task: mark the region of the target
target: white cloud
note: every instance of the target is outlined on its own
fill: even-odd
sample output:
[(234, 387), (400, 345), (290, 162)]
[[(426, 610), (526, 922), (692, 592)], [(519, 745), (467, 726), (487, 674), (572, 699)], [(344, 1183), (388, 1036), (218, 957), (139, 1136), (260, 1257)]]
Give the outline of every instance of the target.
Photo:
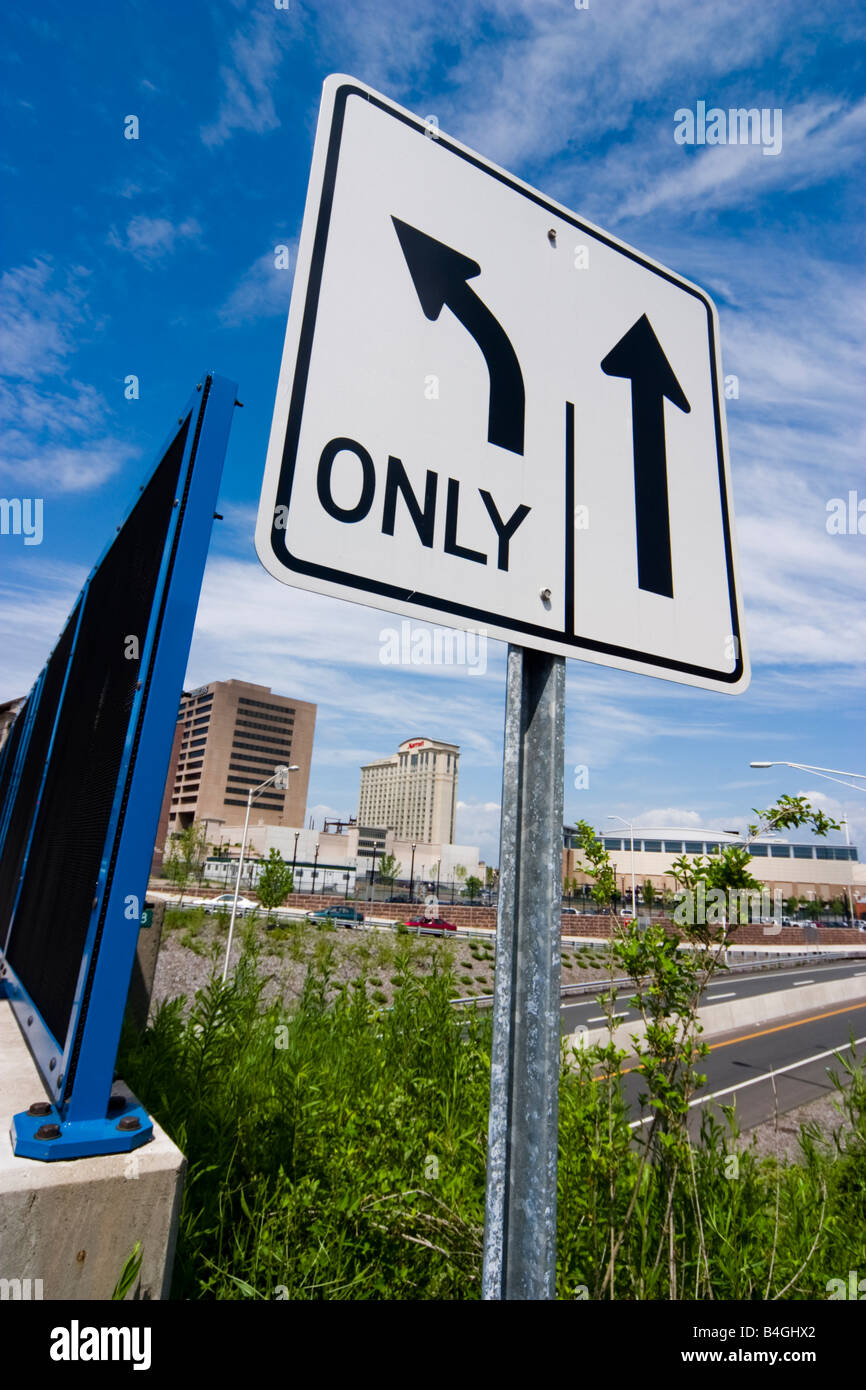
[(456, 814), (455, 842), (459, 844), (475, 845), (479, 847), (480, 858), (487, 863), (498, 863), (501, 808), (499, 802), (470, 802), (458, 800)]
[[(86, 568), (47, 561), (39, 547), (13, 557), (4, 549), (3, 569), (0, 573), (0, 650), (3, 654), (2, 685), (4, 699), (25, 694), (30, 688), (55, 644), (87, 573)], [(53, 524), (49, 508), (45, 520), (46, 529)]]
[(274, 243), (287, 246), (289, 266), (279, 270), (275, 263), (275, 250), (270, 250), (256, 260), (242, 276), (218, 311), (222, 323), (227, 326), (234, 326), (269, 316), (287, 316), (297, 247), (297, 241)]
[(124, 237), (112, 226), (108, 238), (109, 244), (132, 255), (142, 264), (151, 265), (173, 253), (181, 242), (200, 239), (203, 230), (195, 218), (189, 217), (176, 224), (164, 217), (154, 218), (138, 214), (127, 223)]
[(27, 496), (38, 494), (50, 497), (56, 493), (75, 493), (89, 491), (100, 486), (138, 455), (138, 451), (118, 440), (102, 439), (77, 447), (48, 447), (32, 444), (27, 448), (21, 442), (17, 457), (0, 459), (0, 477), (12, 478), (19, 486), (26, 486)]
[[(138, 454), (127, 442), (111, 436), (111, 413), (102, 395), (90, 384), (74, 379), (64, 382), (68, 360), (73, 358), (86, 331), (99, 327), (89, 310), (86, 297), (86, 272), (73, 268), (62, 277), (48, 261), (38, 260), (5, 272), (0, 281), (0, 368), (8, 378), (0, 384), (0, 478), (28, 496), (89, 490), (97, 487)], [(50, 388), (44, 380), (52, 377)]]
[(201, 127), (202, 142), (209, 147), (221, 146), (238, 130), (259, 134), (275, 130), (280, 125), (272, 92), (283, 54), (291, 39), (294, 26), (288, 15), (272, 7), (258, 13), (254, 18), (237, 29), (229, 42), (230, 60), (219, 67), (222, 90), (218, 114), (214, 121)]
[(37, 259), (30, 265), (22, 265), (7, 271), (0, 278), (0, 371), (11, 377), (38, 378), (58, 370), (74, 346), (74, 332), (86, 318), (83, 284), (86, 272), (76, 269), (68, 273), (63, 288), (51, 284), (56, 272), (48, 260)]
[[(622, 218), (645, 217), (663, 208), (675, 207), (679, 213), (695, 208), (704, 213), (733, 205), (744, 206), (758, 196), (780, 187), (792, 192), (826, 181), (831, 168), (835, 177), (861, 157), (866, 121), (866, 100), (845, 108), (839, 100), (813, 100), (799, 105), (782, 105), (782, 145), (780, 154), (766, 158), (758, 145), (729, 144), (703, 148), (695, 156), (680, 146), (683, 166), (663, 175), (660, 170), (671, 166), (663, 131), (656, 145), (654, 166), (643, 170), (641, 190), (629, 193), (621, 209)], [(733, 104), (761, 105), (745, 100)], [(673, 140), (673, 111), (669, 139)]]

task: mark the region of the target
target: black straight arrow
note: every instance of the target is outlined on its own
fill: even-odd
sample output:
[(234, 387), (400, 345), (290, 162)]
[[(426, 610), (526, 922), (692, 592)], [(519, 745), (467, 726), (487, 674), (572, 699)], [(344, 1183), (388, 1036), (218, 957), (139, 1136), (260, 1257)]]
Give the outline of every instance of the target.
[(524, 444), (525, 396), (522, 372), (514, 349), (505, 331), (490, 310), (466, 282), (482, 273), (479, 263), (392, 216), (392, 220), (424, 314), (431, 321), (436, 321), (446, 304), (475, 340), (485, 359), (490, 381), (489, 398), (488, 441), (522, 456)]
[(690, 413), (690, 406), (646, 315), (642, 315), (600, 363), (606, 375), (631, 379), (638, 580), (640, 588), (673, 599), (673, 587), (664, 413), (665, 397), (685, 413)]

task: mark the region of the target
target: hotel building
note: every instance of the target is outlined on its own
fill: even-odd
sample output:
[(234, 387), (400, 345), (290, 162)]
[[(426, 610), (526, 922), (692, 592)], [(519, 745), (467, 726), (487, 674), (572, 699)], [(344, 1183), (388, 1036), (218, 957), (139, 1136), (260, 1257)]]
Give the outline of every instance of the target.
[(396, 754), (361, 767), (361, 776), (358, 819), (362, 839), (371, 837), (362, 827), (376, 827), (381, 833), (390, 829), (400, 841), (451, 844), (455, 840), (459, 747), (425, 738), (412, 738), (401, 743)]

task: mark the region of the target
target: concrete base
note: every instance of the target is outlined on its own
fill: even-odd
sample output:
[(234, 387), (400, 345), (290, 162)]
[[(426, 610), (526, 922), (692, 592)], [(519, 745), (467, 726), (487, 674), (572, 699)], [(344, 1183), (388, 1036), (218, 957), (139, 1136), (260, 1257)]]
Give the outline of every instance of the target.
[[(89, 1300), (110, 1299), (126, 1261), (138, 1240), (142, 1255), (140, 1275), (127, 1298), (158, 1299), (168, 1298), (186, 1161), (179, 1149), (155, 1123), (153, 1140), (128, 1154), (47, 1163), (13, 1156), (9, 1133), (12, 1117), (46, 1094), (8, 1002), (0, 999), (0, 1289), (3, 1297), (16, 1296), (17, 1285), (1, 1282), (30, 1280), (30, 1298)], [(121, 1081), (113, 1089), (128, 1094)]]

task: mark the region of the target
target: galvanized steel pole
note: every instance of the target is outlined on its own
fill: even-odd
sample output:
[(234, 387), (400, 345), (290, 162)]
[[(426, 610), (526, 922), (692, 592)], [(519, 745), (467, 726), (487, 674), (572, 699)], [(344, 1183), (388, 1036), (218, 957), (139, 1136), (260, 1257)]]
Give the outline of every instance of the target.
[(507, 673), (499, 892), (482, 1294), (484, 1299), (551, 1299), (555, 1298), (558, 1096), (560, 1057), (560, 968), (565, 659), (509, 645)]

